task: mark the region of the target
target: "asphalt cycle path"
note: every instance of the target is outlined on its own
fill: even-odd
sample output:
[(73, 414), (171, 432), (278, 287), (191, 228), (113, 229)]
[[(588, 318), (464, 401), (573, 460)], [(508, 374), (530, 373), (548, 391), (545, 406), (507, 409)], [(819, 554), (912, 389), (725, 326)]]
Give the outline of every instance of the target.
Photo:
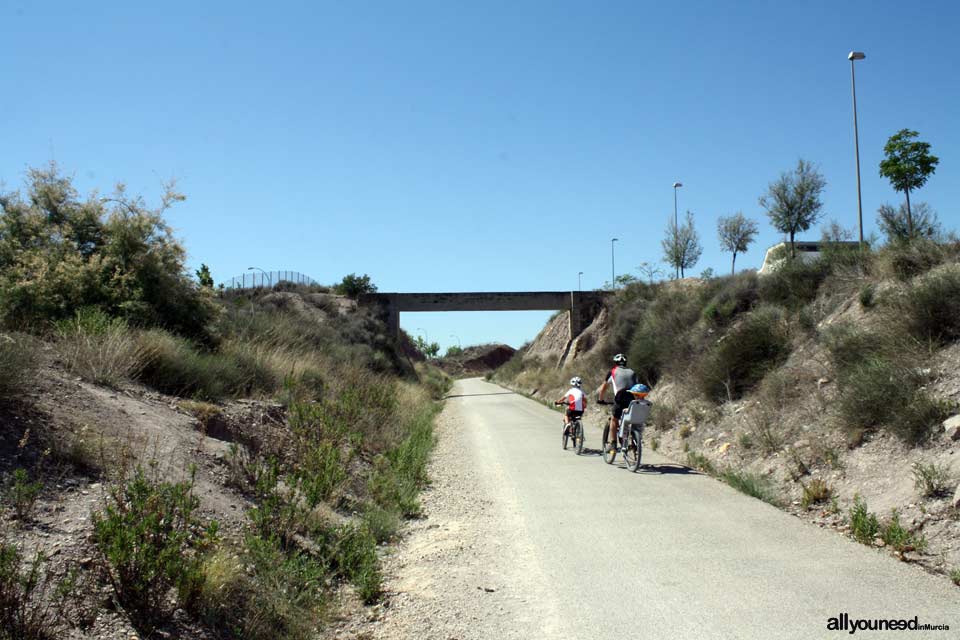
[(620, 458), (610, 467), (599, 456), (600, 433), (596, 418), (586, 426), (585, 456), (561, 450), (560, 415), (538, 403), (478, 378), (457, 381), (444, 409), (457, 419), (457, 448), (456, 461), (484, 502), (496, 509), (495, 528), (490, 534), (501, 553), (472, 562), (518, 596), (513, 606), (501, 605), (494, 624), (468, 611), (461, 612), (477, 619), (476, 637), (622, 638), (834, 638), (851, 635), (849, 631), (828, 631), (828, 619), (848, 614), (851, 619), (918, 619), (920, 624), (950, 625), (950, 631), (855, 632), (854, 637), (902, 636), (960, 638), (960, 591), (942, 576), (935, 576), (830, 531), (817, 528), (715, 480), (674, 463), (645, 448), (641, 472), (629, 473)]

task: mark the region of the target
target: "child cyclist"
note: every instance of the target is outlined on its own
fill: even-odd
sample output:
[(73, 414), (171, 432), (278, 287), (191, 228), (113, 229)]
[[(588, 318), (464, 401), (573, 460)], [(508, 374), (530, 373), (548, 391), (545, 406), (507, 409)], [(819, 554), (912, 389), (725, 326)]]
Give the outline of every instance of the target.
[(582, 417), (587, 405), (587, 400), (582, 390), (582, 379), (579, 377), (573, 377), (570, 381), (570, 388), (561, 399), (554, 403), (558, 405), (565, 405), (566, 407), (564, 422), (564, 432), (567, 433), (571, 420)]

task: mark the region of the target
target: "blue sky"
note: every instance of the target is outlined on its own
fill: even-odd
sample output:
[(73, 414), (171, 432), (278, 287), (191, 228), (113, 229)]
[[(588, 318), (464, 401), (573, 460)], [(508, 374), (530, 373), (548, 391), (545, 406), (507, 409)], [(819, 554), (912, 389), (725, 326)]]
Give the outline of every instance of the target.
[[(779, 240), (756, 201), (768, 183), (802, 157), (818, 163), (827, 180), (825, 215), (855, 226), (856, 200), (848, 50), (867, 52), (857, 68), (864, 216), (869, 234), (878, 205), (901, 199), (876, 173), (885, 140), (901, 127), (917, 129), (941, 159), (936, 175), (914, 199), (931, 203), (949, 229), (960, 223), (960, 74), (956, 71), (960, 9), (956, 2), (670, 2), (315, 2), (225, 3), (33, 2), (0, 0), (0, 177), (8, 189), (20, 186), (25, 169), (55, 159), (87, 191), (124, 181), (132, 191), (156, 198), (162, 180), (174, 177), (188, 198), (168, 216), (189, 251), (191, 267), (207, 262), (219, 282), (256, 265), (266, 269), (296, 269), (328, 283), (350, 272), (369, 273), (383, 291), (557, 290), (576, 287), (577, 271), (584, 271), (583, 288), (597, 287), (610, 278), (610, 238), (616, 235), (618, 272), (661, 258), (660, 240), (673, 208), (672, 182), (680, 179), (679, 209), (693, 211), (705, 249), (695, 271), (729, 268), (716, 242), (716, 217), (740, 210), (762, 223), (758, 244), (737, 264), (758, 267), (764, 247)], [(549, 313), (404, 314), (401, 324), (445, 345), (499, 340), (518, 345), (533, 336)]]

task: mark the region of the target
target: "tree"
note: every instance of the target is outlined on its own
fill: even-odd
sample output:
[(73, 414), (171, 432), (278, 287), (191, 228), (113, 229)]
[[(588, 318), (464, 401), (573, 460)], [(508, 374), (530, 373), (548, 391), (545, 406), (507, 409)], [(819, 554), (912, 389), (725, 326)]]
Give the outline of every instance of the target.
[(797, 232), (807, 231), (821, 216), (822, 203), (820, 197), (826, 185), (826, 181), (813, 164), (800, 158), (795, 171), (782, 173), (779, 179), (769, 184), (767, 193), (758, 198), (760, 205), (765, 208), (773, 226), (779, 231), (788, 236), (791, 248), (791, 257), (795, 257), (795, 236)]
[(903, 129), (890, 137), (884, 148), (886, 158), (880, 163), (879, 170), (881, 176), (887, 178), (896, 191), (904, 192), (906, 200), (908, 238), (914, 238), (914, 229), (910, 201), (910, 191), (921, 188), (934, 172), (940, 159), (929, 153), (930, 143), (913, 140), (918, 136), (918, 132), (907, 129)]
[(212, 289), (215, 285), (213, 278), (207, 265), (202, 263), (200, 268), (195, 272), (199, 283), (201, 287)]
[(461, 356), (464, 352), (463, 348), (458, 345), (449, 346), (443, 358), (450, 358), (457, 357)]
[(915, 204), (911, 215), (905, 203), (897, 207), (885, 203), (878, 208), (877, 221), (888, 242), (893, 243), (906, 241), (915, 238), (933, 239), (939, 236), (941, 228), (936, 212), (925, 201)]
[(680, 278), (684, 277), (685, 270), (693, 267), (699, 259), (702, 253), (702, 248), (700, 244), (698, 235), (693, 224), (693, 214), (688, 210), (684, 223), (678, 228), (673, 220), (669, 222), (666, 236), (661, 243), (664, 253), (664, 261), (672, 267), (680, 270)]
[(735, 262), (738, 253), (747, 252), (749, 245), (753, 242), (758, 231), (758, 226), (756, 222), (745, 217), (742, 212), (718, 219), (718, 234), (722, 250), (732, 253), (732, 265), (731, 274), (735, 274)]
[(434, 359), (438, 356), (440, 349), (439, 343), (433, 342), (428, 342), (421, 336), (417, 336), (414, 341), (416, 349), (427, 359)]
[(646, 277), (648, 282), (651, 284), (659, 277), (663, 277), (663, 271), (653, 263), (644, 261), (636, 268), (641, 274)]
[(342, 281), (334, 286), (334, 290), (339, 294), (355, 299), (362, 294), (377, 292), (377, 286), (371, 282), (370, 276), (366, 274), (359, 276), (354, 272), (344, 277)]

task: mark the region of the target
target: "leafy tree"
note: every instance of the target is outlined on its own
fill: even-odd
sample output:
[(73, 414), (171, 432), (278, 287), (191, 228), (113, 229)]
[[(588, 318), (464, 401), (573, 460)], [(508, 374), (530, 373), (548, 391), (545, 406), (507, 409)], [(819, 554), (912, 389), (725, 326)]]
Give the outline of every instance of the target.
[(701, 272), (700, 277), (703, 280), (709, 280), (715, 277), (715, 273), (713, 267), (708, 267)]
[(920, 238), (933, 239), (939, 236), (941, 229), (939, 220), (935, 211), (926, 202), (920, 202), (914, 206), (911, 215), (905, 202), (896, 208), (889, 204), (882, 204), (878, 210), (877, 222), (888, 241), (892, 243), (901, 242), (914, 238)]
[(663, 277), (663, 271), (653, 263), (644, 261), (636, 268), (642, 275), (646, 277), (647, 281), (651, 284), (658, 278)]
[(447, 350), (443, 358), (448, 358), (457, 357), (463, 354), (464, 351), (463, 348), (457, 345), (451, 345)]
[(100, 197), (95, 193), (83, 200), (73, 186), (71, 178), (63, 176), (55, 163), (46, 167), (28, 170), (24, 195), (19, 192), (0, 193), (0, 320), (8, 324), (32, 327), (51, 319), (69, 317), (84, 306), (97, 306), (110, 315), (123, 317), (135, 325), (158, 325), (194, 337), (205, 338), (213, 310), (208, 297), (201, 292), (186, 272), (184, 250), (162, 217), (168, 208), (184, 199), (172, 183), (166, 185), (158, 207), (149, 207), (141, 197), (128, 195), (121, 183), (110, 197)]
[(371, 282), (370, 276), (366, 274), (359, 276), (354, 272), (344, 277), (342, 281), (334, 286), (334, 290), (338, 293), (354, 299), (358, 298), (362, 294), (377, 292), (377, 286)]
[(439, 344), (435, 342), (428, 342), (421, 336), (417, 336), (414, 341), (415, 348), (428, 359), (436, 359), (440, 350)]
[(906, 200), (908, 238), (914, 238), (914, 228), (910, 203), (910, 191), (921, 188), (935, 171), (939, 159), (928, 152), (931, 144), (915, 140), (919, 133), (908, 129), (903, 129), (890, 137), (884, 148), (886, 157), (880, 164), (879, 171), (881, 176), (887, 178), (896, 191), (904, 192)]
[(759, 204), (765, 208), (773, 226), (779, 231), (788, 236), (791, 248), (791, 257), (795, 257), (795, 236), (797, 232), (807, 231), (821, 216), (822, 203), (820, 197), (826, 185), (825, 179), (810, 162), (800, 159), (794, 171), (782, 173), (779, 179), (769, 184), (767, 193), (759, 198)]
[(678, 227), (673, 220), (669, 221), (666, 237), (662, 240), (661, 245), (664, 252), (664, 261), (671, 266), (679, 270), (681, 279), (685, 274), (685, 270), (694, 267), (702, 253), (702, 247), (699, 241), (699, 237), (694, 227), (692, 213), (687, 210), (685, 222)]
[(200, 286), (211, 289), (214, 287), (214, 282), (208, 266), (202, 263), (200, 269), (195, 272)]
[(738, 253), (747, 252), (749, 245), (753, 242), (758, 231), (758, 226), (756, 222), (745, 217), (741, 211), (729, 216), (721, 217), (718, 221), (718, 232), (721, 248), (725, 251), (732, 253), (732, 266), (731, 273), (735, 274), (735, 262)]

